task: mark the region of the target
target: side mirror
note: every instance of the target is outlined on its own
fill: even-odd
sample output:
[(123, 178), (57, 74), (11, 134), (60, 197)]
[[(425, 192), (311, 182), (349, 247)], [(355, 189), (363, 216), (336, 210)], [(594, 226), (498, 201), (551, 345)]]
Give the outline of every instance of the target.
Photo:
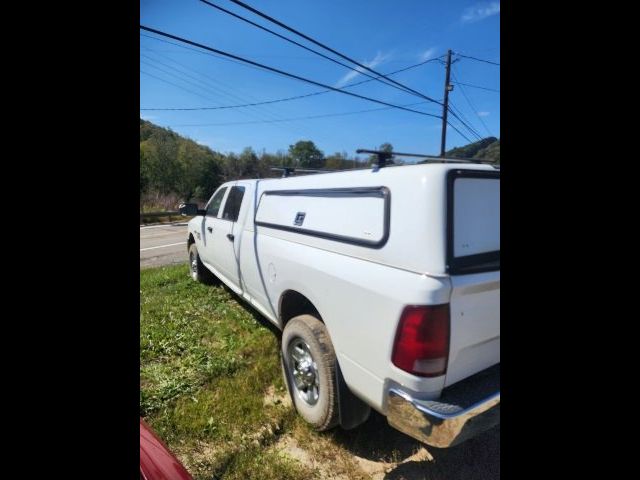
[(199, 214), (199, 212), (197, 204), (193, 203), (184, 203), (179, 206), (179, 213), (183, 216), (195, 216)]

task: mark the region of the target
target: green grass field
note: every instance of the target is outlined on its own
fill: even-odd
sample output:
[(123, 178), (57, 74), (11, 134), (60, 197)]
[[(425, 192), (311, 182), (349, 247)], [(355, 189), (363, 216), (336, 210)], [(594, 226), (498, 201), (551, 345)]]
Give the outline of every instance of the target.
[(338, 429), (319, 434), (311, 430), (294, 412), (283, 383), (278, 353), (278, 337), (261, 317), (221, 286), (202, 285), (192, 281), (186, 265), (140, 270), (140, 413), (185, 465), (195, 479), (303, 479), (320, 478), (349, 479), (410, 479), (499, 478), (499, 429), (449, 450), (428, 449), (390, 428), (382, 416), (375, 414), (363, 426), (348, 432)]
[(249, 478), (246, 473), (260, 465), (262, 479), (286, 479), (309, 478), (311, 473), (292, 466), (292, 461), (268, 451), (268, 447), (285, 427), (292, 424), (294, 412), (280, 403), (265, 405), (264, 398), (270, 385), (284, 394), (278, 357), (277, 339), (271, 331), (264, 327), (222, 287), (201, 285), (190, 280), (186, 266), (141, 270), (140, 313), (140, 413), (177, 454), (196, 478)]

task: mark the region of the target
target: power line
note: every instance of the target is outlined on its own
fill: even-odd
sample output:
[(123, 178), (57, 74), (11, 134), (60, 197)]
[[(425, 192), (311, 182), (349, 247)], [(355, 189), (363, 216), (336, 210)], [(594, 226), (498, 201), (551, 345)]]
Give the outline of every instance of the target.
[[(140, 25), (141, 29), (191, 45), (195, 46), (214, 53), (223, 57), (227, 57), (254, 67), (260, 68), (269, 71), (328, 89), (330, 91), (335, 91), (383, 105), (394, 108), (436, 118), (441, 118), (440, 116), (404, 107), (350, 92), (334, 87), (333, 87), (271, 67), (219, 50), (170, 34), (148, 27)], [(471, 140), (465, 135), (454, 125), (447, 120), (447, 124), (450, 126), (471, 144)], [(350, 85), (353, 86), (357, 84), (373, 81), (370, 79)], [(410, 66), (400, 70), (406, 70), (415, 66)], [(423, 64), (436, 59), (432, 59), (421, 63)]]
[(464, 120), (455, 112), (448, 106), (447, 107), (447, 111), (454, 117), (474, 136), (479, 139), (480, 139), (484, 138), (479, 134), (475, 128), (469, 125), (470, 122)]
[(491, 88), (464, 83), (455, 81), (454, 84), (465, 86), (473, 88), (485, 90), (493, 92), (500, 93), (500, 90), (493, 89)]
[[(234, 3), (289, 31), (309, 41), (358, 66), (380, 77), (385, 76), (365, 65), (360, 63), (345, 55), (333, 49), (287, 25), (264, 13), (238, 0), (229, 0)], [(442, 103), (392, 79), (388, 79), (389, 81), (406, 90), (420, 97), (438, 104), (442, 106)]]
[[(450, 106), (453, 110), (450, 110), (451, 113), (454, 114), (453, 109), (454, 110), (461, 116), (457, 117), (462, 124), (463, 121), (466, 128), (471, 131), (469, 126), (471, 123), (470, 121), (459, 108), (450, 101)], [(477, 135), (473, 135), (479, 139), (481, 139), (484, 137)], [(475, 126), (473, 126), (473, 132), (478, 132), (476, 131)]]
[(470, 126), (470, 122), (466, 121), (449, 107), (448, 112), (460, 122), (471, 134), (479, 140), (483, 138), (474, 127)]
[[(211, 56), (215, 58), (258, 70), (263, 71), (263, 69), (253, 65), (248, 64), (206, 51), (204, 51), (184, 45), (153, 36), (142, 33), (139, 34), (144, 37), (152, 39), (159, 42), (170, 44), (189, 51), (197, 52), (198, 54)], [(192, 91), (161, 78), (150, 74), (147, 72), (141, 72), (159, 80), (177, 87), (194, 94), (203, 98), (207, 98)], [(249, 112), (240, 112), (244, 115), (255, 118), (264, 118), (265, 112), (257, 111), (250, 115)], [(288, 133), (295, 133), (300, 136), (301, 132), (292, 130)], [(275, 125), (278, 127), (284, 130), (284, 128), (279, 125)], [(257, 107), (249, 107), (255, 110), (257, 110)], [(308, 133), (302, 136), (309, 137)], [(241, 102), (243, 100), (236, 96)], [(273, 118), (273, 114), (269, 115)], [(226, 96), (229, 97), (228, 93)]]
[[(212, 110), (228, 109), (263, 105), (290, 101), (315, 96), (331, 92), (331, 90), (324, 90), (307, 94), (283, 98), (252, 103), (234, 105), (205, 107), (163, 108), (140, 108), (139, 111), (189, 111)], [(390, 75), (411, 69), (437, 59), (431, 59), (396, 71), (387, 73), (386, 75)], [(343, 88), (349, 88), (372, 80), (372, 79), (345, 85)], [(181, 87), (158, 77), (154, 77), (180, 88)], [(156, 37), (148, 37), (152, 39)], [(417, 102), (420, 103), (427, 103), (425, 102)]]
[[(213, 88), (200, 80), (172, 66), (148, 56), (145, 57), (181, 74), (179, 75), (144, 60), (140, 60), (141, 64), (149, 66), (181, 81), (188, 85), (202, 90), (209, 94), (208, 88)], [(192, 91), (185, 88), (185, 90), (191, 93), (197, 93)], [(184, 78), (185, 74), (189, 78)], [(219, 90), (214, 93), (219, 94)], [(201, 95), (203, 98), (207, 98)], [(207, 99), (211, 100), (213, 99), (209, 98)]]
[[(462, 57), (475, 60), (477, 61), (486, 63), (498, 66), (500, 66), (500, 63), (493, 62), (488, 60), (481, 59), (474, 57), (458, 53), (456, 54), (460, 57)], [(230, 0), (233, 1), (235, 0)]]
[[(176, 108), (141, 108), (140, 111), (184, 111), (211, 110), (255, 106), (266, 104), (276, 103), (295, 100), (323, 94), (331, 92), (331, 90), (322, 90), (313, 93), (260, 102), (241, 105), (237, 105), (210, 107)], [(141, 34), (142, 36), (173, 45), (199, 53), (208, 55), (225, 60), (229, 60), (218, 55), (214, 55), (176, 43), (167, 41), (153, 36)], [(390, 72), (384, 75), (389, 76), (412, 69), (437, 60), (442, 57), (437, 57)], [(375, 80), (371, 78), (369, 79), (344, 85), (342, 88), (349, 88)], [(242, 64), (239, 62), (234, 61), (232, 62)]]
[[(252, 65), (245, 65), (241, 62), (237, 61), (207, 52), (185, 46), (178, 43), (172, 42), (149, 35), (141, 34), (141, 36), (176, 46), (180, 48), (196, 52), (200, 54), (207, 55), (223, 60), (242, 65), (259, 70), (259, 68)], [(385, 77), (406, 71), (426, 64), (431, 62), (438, 61), (446, 55), (444, 53), (443, 55), (414, 64), (407, 67), (384, 74)], [(373, 81), (376, 78), (370, 78), (368, 79), (344, 85), (342, 88), (349, 88)], [(325, 90), (314, 93), (315, 94), (321, 94), (330, 92), (332, 90)], [(443, 102), (439, 101), (437, 102), (440, 104)]]
[(449, 94), (453, 89), (450, 80), (450, 76), (452, 61), (452, 50), (448, 49), (446, 56), (446, 62), (442, 62), (445, 66), (445, 72), (444, 95), (442, 117), (441, 139), (440, 146), (440, 156), (444, 157), (446, 149), (446, 145), (447, 125), (451, 125), (448, 119), (448, 114), (450, 113), (474, 135), (480, 138), (479, 134), (455, 113), (449, 106)]
[[(237, 95), (234, 88), (217, 79), (193, 69), (165, 55), (149, 50), (157, 55), (166, 59), (182, 67), (181, 69), (160, 61), (157, 59), (141, 53), (141, 56), (152, 60), (180, 74), (179, 76), (161, 69), (155, 65), (149, 64), (157, 69), (175, 77), (185, 82), (188, 82), (208, 92), (211, 88), (219, 95), (225, 96), (233, 102), (241, 102), (246, 105), (252, 101), (257, 102), (257, 99), (250, 96), (246, 99)], [(263, 106), (247, 105), (253, 115), (249, 115), (254, 118), (279, 120), (279, 115)], [(303, 132), (293, 127), (288, 128), (297, 135), (308, 136), (308, 132)], [(183, 76), (196, 80), (197, 84), (193, 84)], [(194, 72), (197, 76), (192, 75), (186, 71)], [(203, 77), (204, 79), (198, 77)]]
[[(296, 117), (283, 119), (271, 120), (264, 120), (241, 122), (204, 123), (198, 124), (176, 124), (172, 125), (173, 128), (196, 127), (225, 126), (232, 126), (258, 124), (267, 124), (294, 121), (318, 119), (323, 118), (345, 116), (372, 112), (391, 109), (395, 107), (383, 107), (381, 108), (371, 109), (349, 112), (316, 115), (312, 116)], [(446, 123), (450, 126), (468, 142), (473, 144), (473, 141), (459, 130), (456, 126), (449, 122)], [(406, 106), (428, 103), (423, 101), (410, 104)]]
[(208, 100), (212, 100), (210, 98), (203, 95), (187, 88), (152, 74), (143, 70), (140, 70), (140, 72), (146, 75), (178, 88), (186, 91), (200, 97), (204, 98)]
[(391, 87), (407, 93), (412, 93), (408, 88), (401, 88), (393, 84), (390, 80), (385, 78), (385, 76), (380, 74), (377, 78), (365, 72), (363, 72), (313, 49), (263, 26), (252, 21), (244, 17), (217, 5), (205, 0), (199, 0), (209, 6), (225, 13), (264, 31), (317, 55), (352, 71), (355, 71), (372, 79)]
[(457, 128), (450, 122), (448, 120), (447, 124), (453, 128), (457, 133), (470, 143), (475, 143), (470, 139)]
[(247, 65), (241, 62), (219, 55), (206, 51), (198, 50), (200, 49), (193, 48), (163, 39), (142, 33), (139, 35), (146, 38), (152, 39), (156, 41), (173, 45), (183, 49), (199, 53), (200, 54), (209, 56), (228, 62), (240, 65), (257, 70), (261, 70), (260, 68), (253, 65)]
[(229, 109), (264, 105), (289, 101), (300, 99), (325, 93), (328, 93), (325, 91), (320, 92), (316, 92), (308, 94), (272, 100), (253, 103), (232, 105), (209, 107), (174, 108), (140, 108), (140, 111), (190, 111), (213, 110)]
[[(216, 87), (194, 76), (189, 74), (184, 71), (153, 58), (143, 54), (141, 55), (148, 58), (177, 72), (182, 76), (176, 74), (165, 70), (157, 66), (147, 62), (141, 61), (141, 63), (146, 64), (164, 73), (172, 76), (186, 83), (209, 93), (209, 89), (215, 90), (216, 95), (221, 95), (233, 100), (247, 102), (242, 98), (227, 91), (220, 86)], [(268, 111), (262, 111), (255, 107), (250, 107), (254, 110), (250, 116), (248, 112), (241, 112), (251, 118), (265, 119), (263, 118), (279, 119), (276, 115)], [(159, 80), (173, 85), (186, 91), (212, 101), (212, 98), (203, 96), (194, 91), (148, 73), (142, 70), (142, 72)], [(288, 133), (294, 133), (297, 135), (308, 136), (308, 134), (294, 128)], [(195, 73), (204, 77), (215, 83), (219, 83), (210, 77), (193, 70)], [(190, 70), (189, 68), (174, 60), (169, 60)], [(182, 77), (186, 76), (198, 82), (197, 83)]]
[(226, 52), (186, 39), (154, 29), (146, 26), (140, 25), (141, 29), (166, 37), (192, 45), (212, 52), (227, 57), (256, 66), (275, 73), (324, 88), (358, 98), (394, 108), (437, 118), (442, 118), (436, 115), (411, 109), (390, 103), (337, 88), (281, 70)]
[[(395, 107), (382, 107), (384, 108), (371, 109), (358, 111), (303, 117), (299, 117), (287, 119), (265, 120), (242, 122), (215, 123), (209, 124), (181, 124), (173, 125), (174, 128), (180, 127), (201, 126), (227, 126), (240, 125), (257, 124), (272, 123), (311, 119), (350, 115), (390, 109)], [(202, 95), (192, 91), (172, 82), (142, 70), (139, 70), (144, 74), (179, 88), (183, 89), (203, 98), (207, 98)], [(244, 104), (240, 105), (236, 105), (216, 107), (209, 108), (209, 109), (218, 108), (222, 109), (227, 108), (236, 108), (248, 106), (253, 106), (250, 104)], [(448, 123), (451, 127), (471, 144), (473, 142), (457, 128), (449, 122)], [(426, 101), (403, 105), (410, 106), (427, 103)], [(142, 110), (167, 110), (165, 109), (139, 109)]]
[[(194, 127), (217, 126), (223, 126), (242, 125), (255, 124), (270, 123), (294, 121), (315, 119), (333, 117), (346, 116), (372, 112), (391, 109), (395, 107), (380, 107), (382, 108), (368, 109), (349, 112), (345, 112), (307, 116), (273, 120), (260, 121), (238, 122), (210, 123), (188, 124), (176, 124), (172, 127)], [(421, 102), (417, 102), (405, 105), (406, 106), (412, 106), (427, 103), (425, 100)]]
[[(487, 132), (488, 132), (490, 136), (494, 136), (493, 135), (480, 115), (475, 107), (472, 103), (470, 99), (467, 95), (462, 85), (460, 85), (460, 89), (467, 102), (472, 110), (484, 127)], [(452, 72), (454, 80), (457, 80), (457, 77), (454, 72)]]

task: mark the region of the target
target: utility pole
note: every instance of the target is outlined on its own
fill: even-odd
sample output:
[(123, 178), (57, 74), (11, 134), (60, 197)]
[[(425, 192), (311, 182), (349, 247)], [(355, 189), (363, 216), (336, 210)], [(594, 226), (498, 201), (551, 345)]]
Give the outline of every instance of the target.
[(453, 90), (453, 85), (450, 84), (450, 80), (451, 60), (452, 51), (450, 48), (447, 53), (446, 72), (443, 107), (442, 124), (441, 146), (440, 153), (440, 157), (445, 157), (446, 141), (447, 122), (448, 114), (448, 102), (449, 92)]

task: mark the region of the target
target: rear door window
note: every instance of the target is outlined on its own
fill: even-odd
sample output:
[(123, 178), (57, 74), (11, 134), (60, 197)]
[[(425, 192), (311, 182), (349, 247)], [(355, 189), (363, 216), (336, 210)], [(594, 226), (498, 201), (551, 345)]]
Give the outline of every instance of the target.
[(237, 221), (239, 214), (243, 198), (245, 191), (245, 187), (241, 186), (233, 186), (230, 191), (227, 199), (225, 205), (223, 213), (222, 218), (233, 222)]

